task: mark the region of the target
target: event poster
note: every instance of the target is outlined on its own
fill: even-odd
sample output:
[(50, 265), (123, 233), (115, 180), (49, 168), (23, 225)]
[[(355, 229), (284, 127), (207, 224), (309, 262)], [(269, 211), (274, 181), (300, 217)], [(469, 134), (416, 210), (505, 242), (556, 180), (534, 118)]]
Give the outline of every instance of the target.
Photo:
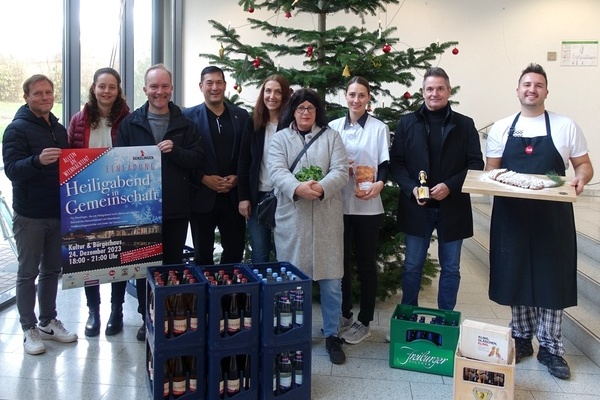
[(60, 179), (63, 276), (63, 289), (81, 287), (144, 277), (146, 266), (160, 264), (162, 257), (162, 209), (161, 154), (157, 146), (75, 149), (64, 149), (59, 161)]

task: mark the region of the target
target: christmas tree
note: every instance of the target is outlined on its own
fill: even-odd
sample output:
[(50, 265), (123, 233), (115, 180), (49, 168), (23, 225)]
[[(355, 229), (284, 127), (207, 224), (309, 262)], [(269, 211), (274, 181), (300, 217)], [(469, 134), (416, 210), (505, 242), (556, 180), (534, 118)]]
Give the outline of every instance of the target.
[[(409, 88), (415, 80), (415, 72), (424, 72), (443, 53), (458, 43), (454, 42), (432, 43), (422, 48), (405, 48), (394, 34), (398, 28), (391, 26), (383, 27), (380, 22), (371, 29), (365, 26), (366, 19), (386, 11), (387, 5), (399, 4), (398, 0), (240, 0), (241, 11), (251, 14), (260, 9), (268, 10), (275, 17), (264, 20), (249, 17), (248, 22), (252, 29), (263, 31), (270, 40), (252, 44), (245, 44), (236, 29), (213, 20), (208, 21), (217, 32), (211, 36), (220, 43), (220, 48), (216, 54), (201, 53), (200, 57), (206, 58), (230, 74), (235, 81), (233, 88), (240, 93), (244, 86), (260, 86), (266, 77), (275, 73), (285, 76), (291, 84), (316, 90), (326, 103), (328, 115), (331, 119), (346, 115), (346, 106), (327, 99), (335, 98), (343, 92), (350, 77), (356, 75), (366, 78), (371, 84), (372, 103), (376, 104), (382, 99), (374, 111), (374, 115), (388, 124), (392, 132), (401, 115), (417, 109), (423, 101), (421, 91), (410, 93)], [(379, 254), (380, 275), (378, 297), (383, 300), (396, 293), (400, 286), (400, 276), (404, 250), (403, 237), (395, 231), (395, 210), (399, 188), (389, 183), (382, 193), (386, 216), (380, 235)], [(345, 20), (354, 19), (361, 26), (327, 26), (327, 18), (338, 13), (347, 13)], [(302, 14), (310, 14), (317, 23), (317, 29), (309, 29), (305, 26), (294, 27), (292, 19)], [(424, 283), (428, 284), (437, 271), (437, 264), (428, 259), (424, 269)], [(390, 90), (390, 85), (403, 88), (399, 93)], [(285, 21), (285, 25), (270, 23), (271, 19)], [(291, 66), (290, 59), (297, 59)]]

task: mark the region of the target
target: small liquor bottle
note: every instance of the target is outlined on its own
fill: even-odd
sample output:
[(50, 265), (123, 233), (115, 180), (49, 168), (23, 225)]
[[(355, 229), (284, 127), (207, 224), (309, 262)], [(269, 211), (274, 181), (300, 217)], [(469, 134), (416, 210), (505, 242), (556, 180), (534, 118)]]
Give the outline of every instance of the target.
[(418, 177), (419, 182), (420, 184), (418, 188), (417, 189), (417, 199), (421, 202), (428, 202), (430, 199), (430, 195), (429, 188), (426, 181), (427, 177), (427, 175), (425, 171), (420, 171)]

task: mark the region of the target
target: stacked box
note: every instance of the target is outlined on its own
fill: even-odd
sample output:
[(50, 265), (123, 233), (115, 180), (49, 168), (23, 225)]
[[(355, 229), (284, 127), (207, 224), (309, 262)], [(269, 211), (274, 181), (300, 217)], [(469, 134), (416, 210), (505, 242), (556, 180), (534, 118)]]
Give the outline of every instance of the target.
[[(146, 337), (147, 375), (153, 399), (206, 399), (205, 365), (206, 359), (205, 349), (206, 315), (206, 287), (197, 268), (192, 265), (167, 265), (147, 268)], [(168, 275), (170, 271), (183, 276), (184, 270), (188, 271), (196, 282), (164, 286), (159, 285), (155, 279), (155, 275)]]
[[(242, 264), (224, 264), (216, 266), (202, 266), (198, 268), (202, 277), (203, 281), (207, 283), (208, 290), (207, 294), (208, 298), (207, 349), (225, 349), (253, 345), (258, 347), (259, 343), (260, 319), (260, 296), (258, 280), (247, 266)], [(213, 274), (223, 269), (228, 275), (233, 273), (234, 268), (239, 269), (246, 279), (246, 283), (215, 285), (210, 284), (203, 273)], [(239, 325), (236, 321), (236, 329), (232, 330), (227, 328), (234, 325), (229, 322), (229, 308), (234, 294), (238, 303)], [(250, 319), (244, 309), (249, 295), (250, 301)]]
[(454, 359), (459, 337), (460, 312), (425, 308), (401, 304), (397, 306), (392, 316), (390, 331), (390, 367), (449, 376), (453, 376), (454, 368)]
[[(207, 399), (225, 399), (234, 398), (237, 400), (254, 400), (258, 399), (259, 375), (259, 353), (257, 344), (233, 347), (226, 347), (209, 351), (207, 367), (208, 368)], [(232, 357), (235, 357), (235, 362), (237, 371), (233, 380), (229, 375), (232, 368)]]
[[(292, 264), (285, 262), (268, 263), (252, 264), (247, 267), (257, 270), (266, 277), (265, 271), (270, 268), (274, 271), (280, 271), (282, 266), (296, 276), (296, 280), (285, 280), (281, 282), (269, 281), (261, 283), (261, 337), (262, 346), (269, 346), (290, 343), (297, 343), (311, 340), (312, 330), (312, 280)], [(290, 303), (290, 313), (284, 313), (284, 315), (280, 312), (282, 296), (286, 296)], [(297, 294), (302, 294), (302, 306), (295, 306)]]
[(514, 340), (511, 339), (509, 347), (509, 361), (508, 365), (471, 359), (461, 355), (460, 349), (458, 349), (455, 356), (454, 375), (454, 400), (491, 399), (508, 400), (514, 398), (514, 373), (515, 369), (514, 358)]
[[(169, 347), (204, 346), (206, 327), (206, 283), (203, 282), (199, 272), (194, 265), (171, 265), (170, 266), (148, 267), (147, 272), (147, 301), (145, 322), (147, 331), (147, 340), (153, 347), (162, 349)], [(173, 324), (173, 319), (169, 318), (166, 306), (170, 298), (179, 294), (195, 304), (195, 316), (188, 309), (185, 318), (185, 333), (176, 334)], [(197, 283), (166, 286), (158, 286), (155, 281), (154, 272), (163, 273), (171, 270), (180, 273), (187, 269), (194, 277)]]
[[(203, 346), (162, 349), (160, 350), (153, 348), (147, 341), (146, 346), (147, 376), (150, 387), (150, 391), (153, 399), (183, 399), (188, 400), (205, 399), (206, 388), (205, 371), (205, 355)], [(183, 367), (183, 375), (176, 373), (177, 358), (181, 356), (181, 363)]]
[(508, 364), (509, 358), (510, 343), (512, 334), (511, 328), (466, 319), (461, 323), (460, 348), (463, 356), (488, 362), (493, 362), (501, 364)]
[[(261, 355), (261, 400), (309, 400), (311, 397), (311, 342), (302, 342), (292, 343), (273, 346), (264, 346)], [(283, 355), (287, 353), (291, 366), (291, 372), (283, 366)], [(297, 362), (300, 358), (301, 362)]]

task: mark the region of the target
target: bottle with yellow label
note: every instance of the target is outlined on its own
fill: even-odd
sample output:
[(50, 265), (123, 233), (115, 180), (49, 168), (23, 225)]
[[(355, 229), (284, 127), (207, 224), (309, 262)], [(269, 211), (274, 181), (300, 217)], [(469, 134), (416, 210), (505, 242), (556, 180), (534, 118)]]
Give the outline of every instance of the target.
[(417, 189), (417, 199), (421, 202), (428, 202), (430, 199), (430, 195), (429, 188), (426, 181), (427, 177), (427, 175), (425, 171), (421, 170), (419, 173), (418, 178), (420, 184), (418, 188)]

